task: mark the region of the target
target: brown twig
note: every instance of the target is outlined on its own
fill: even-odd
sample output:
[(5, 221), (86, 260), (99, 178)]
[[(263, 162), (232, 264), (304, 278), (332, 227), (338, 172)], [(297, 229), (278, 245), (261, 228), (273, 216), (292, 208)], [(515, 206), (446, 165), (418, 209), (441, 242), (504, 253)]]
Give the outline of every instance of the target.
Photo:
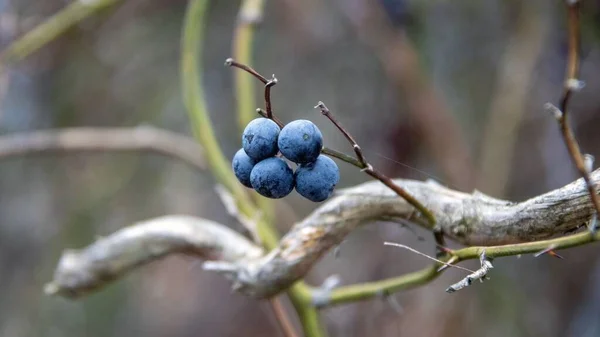
[(273, 74), (272, 78), (269, 80), (263, 76), (251, 67), (247, 65), (239, 63), (232, 58), (228, 58), (225, 62), (225, 65), (235, 67), (245, 71), (253, 76), (262, 82), (265, 86), (264, 93), (266, 113), (266, 118), (273, 119), (272, 106), (270, 95), (271, 87), (277, 84), (278, 81)]
[(269, 80), (249, 66), (236, 62), (233, 58), (229, 58), (225, 60), (225, 65), (235, 67), (245, 71), (249, 73), (266, 85), (268, 84)]
[(380, 181), (413, 206), (423, 214), (433, 229), (435, 228), (436, 220), (434, 215), (422, 204), (403, 188), (393, 182), (393, 180), (382, 173), (373, 168), (373, 166), (367, 162), (360, 147), (348, 131), (344, 129), (332, 115), (330, 111), (323, 102), (319, 102), (315, 108), (319, 108), (322, 114), (330, 120), (348, 140), (352, 146), (363, 171), (372, 177)]
[[(356, 159), (332, 149), (323, 148), (322, 153), (329, 155), (356, 166), (372, 177), (380, 181), (391, 189), (422, 213), (429, 223), (431, 228), (435, 230), (436, 219), (432, 212), (430, 211), (407, 191), (393, 182), (393, 180), (375, 169), (366, 161), (361, 149), (358, 144), (348, 131), (344, 129), (341, 125), (333, 116), (323, 102), (319, 102), (315, 108), (320, 108), (322, 114), (326, 116), (338, 129), (347, 139), (352, 145), (357, 158)], [(274, 78), (270, 81), (249, 66), (238, 63), (229, 57), (224, 64), (235, 67), (243, 70), (251, 74), (265, 84), (265, 98), (267, 105), (267, 109), (270, 105), (270, 96), (266, 94), (270, 83), (277, 80)], [(267, 110), (266, 112), (261, 109), (256, 110), (262, 116), (270, 119), (276, 122), (281, 128), (285, 125), (280, 121)], [(439, 243), (443, 243), (443, 235), (437, 235), (435, 240)]]
[(597, 213), (600, 214), (600, 202), (590, 178), (590, 173), (591, 169), (586, 164), (585, 158), (581, 151), (568, 120), (568, 106), (574, 92), (582, 88), (582, 82), (578, 80), (580, 39), (579, 17), (580, 5), (579, 1), (575, 1), (565, 0), (568, 14), (567, 20), (568, 28), (568, 58), (565, 77), (563, 94), (560, 103), (560, 108), (557, 108), (550, 104), (546, 104), (546, 108), (552, 112), (557, 120), (565, 143), (568, 149), (571, 159), (585, 181), (592, 203)]
[(179, 159), (197, 169), (205, 170), (206, 166), (202, 148), (190, 138), (171, 132), (148, 126), (127, 128), (94, 128), (90, 127), (70, 128), (19, 133), (0, 136), (0, 160), (10, 158), (14, 156), (63, 152), (95, 152), (118, 151), (129, 152), (142, 151), (153, 152)]
[(298, 337), (297, 333), (296, 333), (293, 325), (290, 320), (284, 307), (283, 306), (279, 297), (276, 297), (269, 300), (270, 305), (273, 311), (279, 326), (286, 337)]

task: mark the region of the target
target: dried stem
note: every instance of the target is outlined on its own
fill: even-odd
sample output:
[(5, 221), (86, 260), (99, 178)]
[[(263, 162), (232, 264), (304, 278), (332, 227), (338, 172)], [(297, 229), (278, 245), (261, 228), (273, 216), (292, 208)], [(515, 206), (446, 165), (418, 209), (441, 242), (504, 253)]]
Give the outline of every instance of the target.
[(257, 78), (259, 80), (264, 84), (267, 85), (269, 81), (268, 79), (263, 76), (251, 67), (247, 65), (240, 63), (236, 61), (232, 58), (228, 58), (225, 62), (225, 65), (241, 69)]
[(240, 69), (252, 75), (262, 82), (265, 85), (264, 94), (266, 113), (266, 118), (273, 119), (272, 105), (271, 101), (270, 92), (272, 87), (277, 84), (278, 80), (274, 76), (269, 80), (258, 72), (248, 65), (240, 63), (230, 58), (225, 61), (225, 65), (235, 67)]
[(319, 108), (322, 114), (328, 118), (339, 130), (347, 139), (349, 141), (353, 148), (364, 172), (376, 179), (380, 181), (413, 206), (423, 214), (429, 223), (432, 229), (436, 226), (436, 222), (435, 216), (422, 204), (404, 189), (393, 182), (393, 180), (382, 173), (374, 169), (373, 166), (366, 161), (361, 149), (355, 140), (348, 131), (344, 129), (341, 125), (333, 116), (330, 111), (321, 100), (315, 108)]
[(580, 174), (585, 180), (591, 200), (596, 210), (597, 214), (600, 214), (600, 202), (590, 178), (590, 170), (582, 153), (569, 123), (568, 116), (569, 103), (574, 92), (581, 88), (582, 85), (578, 78), (579, 69), (580, 31), (579, 13), (580, 9), (580, 5), (579, 1), (571, 1), (565, 0), (568, 16), (567, 20), (568, 28), (568, 58), (565, 77), (563, 94), (560, 103), (560, 107), (558, 110), (550, 105), (545, 106), (552, 111), (558, 122), (563, 138), (573, 162)]
[(281, 302), (280, 298), (273, 298), (268, 301), (273, 311), (280, 328), (286, 337), (299, 337), (295, 331), (293, 324), (292, 324), (282, 303)]
[(93, 128), (89, 127), (73, 128), (18, 133), (0, 136), (0, 160), (18, 156), (40, 154), (69, 153), (76, 152), (105, 152), (109, 151), (132, 152), (138, 152), (143, 151), (152, 152), (179, 159), (197, 169), (205, 170), (206, 166), (202, 148), (190, 138), (149, 126), (142, 126), (130, 128)]

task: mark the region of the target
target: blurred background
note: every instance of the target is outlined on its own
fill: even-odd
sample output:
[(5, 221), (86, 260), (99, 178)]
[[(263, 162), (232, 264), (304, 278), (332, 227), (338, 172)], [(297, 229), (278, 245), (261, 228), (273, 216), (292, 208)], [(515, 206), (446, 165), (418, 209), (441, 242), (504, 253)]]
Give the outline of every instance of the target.
[[(442, 184), (464, 191), (480, 190), (500, 199), (522, 200), (561, 186), (577, 178), (553, 118), (542, 108), (545, 102), (557, 103), (561, 94), (567, 47), (564, 2), (533, 0), (440, 1), (394, 0), (269, 0), (256, 36), (255, 69), (280, 79), (272, 94), (275, 112), (282, 120), (311, 119), (322, 129), (327, 146), (352, 152), (342, 136), (312, 107), (321, 99), (356, 137), (372, 164), (391, 176), (424, 180), (435, 176)], [(230, 284), (220, 276), (202, 271), (200, 262), (188, 257), (171, 257), (142, 268), (97, 293), (77, 301), (46, 297), (42, 292), (64, 248), (78, 248), (135, 221), (173, 213), (191, 214), (215, 220), (237, 229), (241, 226), (228, 216), (214, 191), (214, 178), (174, 160), (151, 155), (107, 154), (18, 157), (0, 162), (0, 336), (279, 336), (269, 305), (230, 292)], [(0, 73), (0, 133), (78, 126), (134, 126), (148, 124), (187, 134), (191, 132), (182, 102), (178, 67), (181, 26), (186, 0), (128, 0), (87, 19), (35, 54)], [(381, 298), (322, 310), (330, 336), (600, 336), (600, 260), (596, 244), (561, 252), (566, 260), (528, 256), (497, 259), (490, 281), (449, 296), (443, 289), (464, 276), (461, 270), (450, 270), (428, 285), (392, 296), (397, 304)], [(339, 257), (329, 254), (306, 278), (314, 286), (332, 274), (339, 274), (345, 285), (396, 276), (425, 267), (430, 261), (406, 251), (382, 246), (383, 240), (403, 243), (429, 253), (433, 248), (429, 233), (418, 230), (416, 234), (394, 223), (375, 223), (355, 231), (341, 246)], [(229, 55), (240, 1), (211, 1), (202, 75), (207, 92), (207, 101), (216, 132), (228, 158), (240, 147), (231, 69), (222, 65)], [(572, 99), (572, 124), (584, 152), (600, 157), (600, 76), (600, 1), (582, 1), (582, 78), (587, 86)], [(0, 0), (0, 49), (69, 3), (65, 0)], [(277, 203), (279, 229), (284, 232), (317, 206), (295, 194)], [(341, 188), (367, 181), (367, 177), (351, 166), (341, 163)], [(477, 260), (464, 265), (476, 268)]]

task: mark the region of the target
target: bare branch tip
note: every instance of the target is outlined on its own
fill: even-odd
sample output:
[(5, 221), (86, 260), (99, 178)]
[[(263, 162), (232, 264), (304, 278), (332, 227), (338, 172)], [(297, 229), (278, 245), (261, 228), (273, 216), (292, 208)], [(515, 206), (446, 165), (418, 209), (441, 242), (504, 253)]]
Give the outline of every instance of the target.
[(225, 61), (224, 65), (227, 66), (232, 66), (234, 62), (235, 62), (233, 58), (227, 58)]
[(321, 101), (320, 100), (314, 108), (316, 109), (320, 109), (321, 113), (324, 115), (326, 115), (330, 113), (330, 112), (326, 105)]

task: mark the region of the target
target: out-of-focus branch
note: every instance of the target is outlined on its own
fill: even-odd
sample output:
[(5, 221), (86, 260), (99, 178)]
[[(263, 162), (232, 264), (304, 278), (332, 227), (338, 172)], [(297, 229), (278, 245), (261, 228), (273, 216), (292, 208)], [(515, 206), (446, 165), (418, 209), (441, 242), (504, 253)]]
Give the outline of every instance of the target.
[(546, 105), (556, 118), (565, 143), (574, 164), (586, 183), (589, 193), (590, 198), (595, 208), (597, 216), (600, 214), (600, 200), (597, 195), (590, 177), (590, 172), (591, 168), (587, 167), (585, 158), (581, 151), (568, 119), (569, 102), (574, 92), (582, 88), (583, 84), (578, 78), (579, 71), (580, 33), (580, 24), (579, 20), (580, 2), (577, 0), (564, 0), (567, 8), (568, 40), (569, 44), (567, 65), (565, 74), (564, 89), (560, 104), (560, 109), (558, 110), (550, 105)]
[[(215, 177), (233, 196), (237, 204), (237, 208), (248, 218), (254, 218), (257, 209), (243, 187), (236, 179), (229, 162), (225, 157), (216, 138), (210, 117), (207, 110), (203, 87), (200, 78), (200, 67), (202, 63), (201, 54), (202, 42), (204, 37), (205, 17), (208, 0), (190, 0), (184, 19), (181, 47), (181, 60), (180, 69), (183, 93), (183, 98), (190, 121), (192, 130), (195, 137), (205, 150), (205, 156), (211, 171)], [(274, 247), (278, 241), (276, 232), (268, 225), (257, 224), (262, 243), (268, 248)]]
[(73, 2), (62, 10), (34, 28), (10, 45), (0, 53), (0, 72), (3, 64), (8, 64), (19, 61), (58, 37), (70, 28), (81, 21), (103, 9), (121, 2), (121, 0), (79, 0)]
[(263, 250), (236, 232), (220, 224), (204, 219), (180, 215), (173, 215), (141, 222), (125, 228), (103, 238), (81, 250), (66, 250), (61, 257), (52, 282), (46, 285), (45, 292), (49, 294), (57, 294), (68, 297), (78, 297), (98, 289), (135, 268), (163, 257), (169, 254), (179, 253), (192, 255), (211, 260), (215, 259), (232, 262), (255, 259), (263, 254)]
[(107, 152), (111, 151), (126, 152), (152, 152), (179, 159), (193, 167), (202, 170), (206, 168), (202, 148), (193, 139), (171, 132), (148, 126), (141, 126), (130, 128), (99, 128), (85, 127), (27, 132), (11, 134), (0, 136), (0, 161), (16, 156), (81, 152)]
[[(247, 218), (254, 218), (258, 211), (242, 186), (235, 177), (229, 163), (225, 158), (215, 136), (205, 102), (205, 93), (200, 82), (201, 51), (206, 23), (206, 16), (208, 0), (190, 0), (184, 18), (181, 47), (181, 76), (184, 102), (191, 122), (194, 135), (205, 149), (206, 157), (212, 172), (219, 182), (230, 191), (236, 202), (237, 209)], [(314, 308), (310, 307), (305, 299), (308, 288), (301, 282), (289, 289), (288, 294), (299, 316), (306, 337), (319, 337), (325, 335), (320, 324), (318, 314)], [(265, 248), (272, 249), (278, 245), (278, 234), (275, 227), (268, 220), (262, 219), (257, 222), (256, 228), (261, 241)], [(264, 90), (267, 99), (268, 90)]]
[(521, 6), (515, 32), (512, 37), (508, 40), (498, 73), (498, 78), (490, 107), (489, 116), (483, 134), (483, 142), (481, 146), (481, 155), (477, 186), (483, 189), (488, 193), (499, 196), (503, 195), (509, 178), (512, 160), (519, 129), (526, 106), (528, 95), (527, 89), (530, 84), (533, 73), (533, 69), (541, 53), (544, 42), (549, 30), (547, 15), (540, 12), (537, 4), (529, 2), (522, 2), (515, 5)]
[[(472, 189), (474, 173), (470, 152), (459, 123), (448, 108), (442, 97), (429, 82), (419, 58), (418, 51), (403, 31), (399, 31), (392, 26), (380, 7), (372, 4), (369, 0), (351, 2), (342, 1), (338, 2), (354, 27), (358, 37), (362, 42), (374, 50), (391, 82), (403, 93), (402, 97), (408, 105), (408, 111), (423, 134), (427, 146), (433, 157), (439, 164), (443, 171), (445, 179), (453, 186), (457, 186), (462, 189)], [(358, 3), (360, 9), (355, 8)]]
[[(329, 301), (321, 302), (322, 306), (333, 306), (388, 295), (396, 292), (415, 288), (431, 281), (439, 276), (444, 265), (440, 263), (436, 263), (421, 270), (406, 274), (399, 277), (336, 288), (332, 292)], [(588, 232), (547, 240), (516, 244), (493, 246), (477, 246), (451, 251), (442, 261), (453, 264), (463, 261), (480, 258), (484, 250), (487, 258), (491, 258), (529, 254), (534, 254), (548, 249), (555, 250), (565, 249), (586, 244), (600, 240), (600, 231), (592, 235)]]
[[(232, 49), (234, 59), (244, 64), (252, 65), (252, 53), (256, 26), (261, 22), (265, 3), (265, 0), (244, 0), (241, 4), (237, 19), (234, 33)], [(253, 79), (242, 72), (234, 72), (239, 129), (243, 130), (248, 123), (256, 117), (255, 109), (257, 106), (255, 98), (254, 83)]]
[[(232, 48), (233, 57), (244, 64), (253, 65), (253, 49), (255, 42), (255, 34), (256, 28), (262, 20), (266, 0), (245, 0), (241, 2), (233, 37)], [(255, 98), (255, 88), (253, 79), (242, 72), (233, 72), (235, 83), (235, 97), (237, 104), (237, 116), (240, 133), (250, 121), (256, 117), (255, 109), (258, 107)], [(273, 201), (254, 192), (252, 195), (257, 205), (261, 210), (266, 222), (272, 223), (274, 216)]]

